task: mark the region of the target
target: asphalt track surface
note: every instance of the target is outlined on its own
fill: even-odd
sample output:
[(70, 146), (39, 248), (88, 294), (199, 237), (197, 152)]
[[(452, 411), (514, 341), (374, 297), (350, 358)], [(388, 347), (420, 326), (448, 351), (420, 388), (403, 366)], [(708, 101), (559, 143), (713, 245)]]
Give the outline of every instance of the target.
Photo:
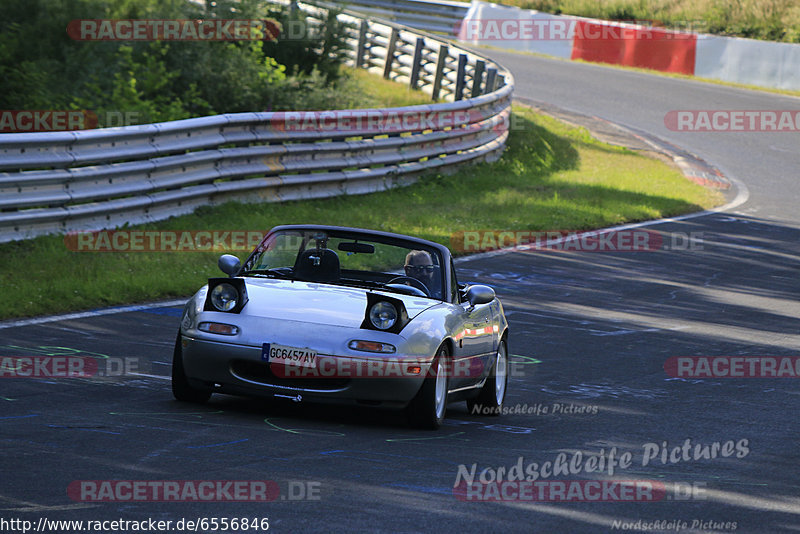
[[(135, 361), (138, 375), (84, 379), (0, 379), (0, 518), (30, 520), (171, 520), (206, 518), (267, 518), (273, 532), (614, 532), (635, 524), (694, 532), (795, 532), (800, 530), (800, 435), (796, 424), (800, 400), (798, 379), (675, 379), (665, 374), (664, 361), (673, 356), (798, 356), (800, 217), (797, 209), (800, 136), (796, 133), (683, 133), (666, 130), (662, 119), (669, 110), (692, 109), (800, 110), (799, 99), (608, 68), (490, 51), (490, 55), (514, 70), (517, 96), (600, 117), (649, 133), (692, 151), (718, 167), (734, 182), (730, 209), (648, 226), (663, 237), (663, 249), (645, 252), (523, 252), (478, 256), (458, 263), (461, 278), (493, 284), (503, 301), (510, 321), (513, 370), (506, 405), (526, 405), (538, 412), (486, 418), (468, 413), (463, 403), (451, 405), (445, 426), (437, 432), (415, 431), (397, 414), (215, 395), (205, 407), (172, 401), (167, 375), (181, 308), (173, 306), (0, 329), (0, 356), (57, 355), (91, 356), (101, 362)], [(665, 484), (666, 496), (657, 502), (461, 502), (452, 491), (460, 465), (494, 469), (556, 460), (558, 453), (606, 454), (631, 452), (632, 464), (614, 471), (613, 479), (650, 480)], [(271, 480), (278, 484), (281, 495), (269, 503), (84, 502), (68, 497), (67, 489), (73, 480)], [(691, 446), (739, 443), (738, 454), (662, 461), (660, 452), (682, 446), (688, 439)], [(678, 232), (703, 235), (694, 247), (668, 250)], [(579, 473), (547, 479), (600, 481), (609, 475)], [(658, 455), (643, 466), (646, 450)]]

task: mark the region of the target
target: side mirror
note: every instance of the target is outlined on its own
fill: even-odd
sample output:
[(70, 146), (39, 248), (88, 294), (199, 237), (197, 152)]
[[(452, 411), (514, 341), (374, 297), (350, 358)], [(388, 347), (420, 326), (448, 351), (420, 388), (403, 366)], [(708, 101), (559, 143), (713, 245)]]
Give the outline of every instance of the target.
[(223, 254), (218, 261), (218, 265), (221, 270), (230, 277), (232, 277), (240, 270), (241, 266), (240, 260), (235, 256), (228, 254)]
[(467, 288), (465, 295), (466, 300), (470, 303), (470, 307), (473, 308), (478, 305), (489, 303), (495, 299), (495, 292), (491, 287), (483, 285), (474, 285)]

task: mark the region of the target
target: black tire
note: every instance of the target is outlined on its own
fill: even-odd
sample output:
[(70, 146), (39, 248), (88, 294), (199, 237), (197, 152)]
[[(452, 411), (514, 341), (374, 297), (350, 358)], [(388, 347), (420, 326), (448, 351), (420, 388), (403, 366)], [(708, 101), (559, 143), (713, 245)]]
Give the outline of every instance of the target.
[(212, 394), (211, 390), (205, 390), (192, 387), (189, 383), (186, 377), (183, 365), (182, 356), (181, 337), (179, 331), (176, 341), (173, 355), (172, 370), (172, 377), (171, 382), (173, 395), (176, 400), (184, 402), (198, 403), (202, 404), (208, 401)]
[(444, 343), (438, 350), (437, 355), (430, 368), (421, 388), (407, 408), (408, 419), (412, 426), (424, 429), (435, 430), (439, 428), (443, 422), (446, 414), (447, 394), (449, 383), (450, 356), (448, 346)]
[(467, 400), (467, 406), (470, 414), (499, 416), (502, 413), (507, 389), (508, 373), (509, 363), (506, 342), (504, 338), (500, 343), (497, 350), (493, 364), (493, 368), (488, 377), (478, 396), (472, 399)]

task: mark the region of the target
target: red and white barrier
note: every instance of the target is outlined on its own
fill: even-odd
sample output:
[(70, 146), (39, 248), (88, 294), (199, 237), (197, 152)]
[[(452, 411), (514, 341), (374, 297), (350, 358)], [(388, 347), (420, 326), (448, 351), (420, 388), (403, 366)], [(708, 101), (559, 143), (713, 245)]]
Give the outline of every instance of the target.
[(556, 15), (504, 6), (476, 0), (472, 4), (456, 33), (462, 42), (544, 54), (566, 58), (645, 68), (727, 81), (786, 89), (800, 89), (800, 45), (698, 34), (632, 24)]
[(668, 72), (687, 74), (694, 74), (697, 35), (622, 23), (614, 23), (582, 19), (577, 22), (571, 57), (576, 59), (635, 67), (646, 68)]

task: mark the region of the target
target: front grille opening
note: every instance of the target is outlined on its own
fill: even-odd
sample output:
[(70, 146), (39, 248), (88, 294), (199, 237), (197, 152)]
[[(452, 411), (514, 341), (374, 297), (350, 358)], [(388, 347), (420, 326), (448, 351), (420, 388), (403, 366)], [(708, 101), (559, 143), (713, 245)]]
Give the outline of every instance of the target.
[(305, 389), (324, 390), (338, 390), (347, 386), (350, 382), (350, 378), (330, 377), (332, 378), (323, 377), (319, 378), (311, 377), (281, 377), (277, 376), (272, 372), (268, 363), (257, 362), (242, 360), (234, 360), (231, 364), (231, 372), (243, 379), (268, 385)]

